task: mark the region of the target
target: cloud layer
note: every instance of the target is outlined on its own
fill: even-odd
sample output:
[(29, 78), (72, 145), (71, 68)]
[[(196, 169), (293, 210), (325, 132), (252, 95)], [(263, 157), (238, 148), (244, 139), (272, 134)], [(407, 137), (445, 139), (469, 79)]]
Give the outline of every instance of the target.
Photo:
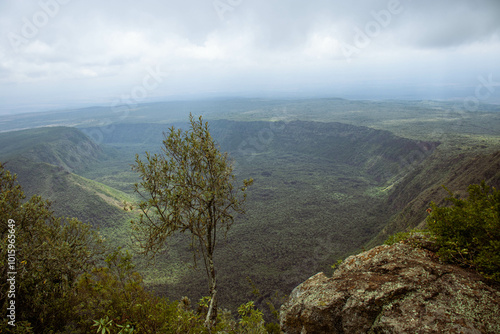
[(500, 81), (498, 59), (500, 55), (500, 1), (464, 0), (421, 1), (409, 0), (310, 1), (294, 0), (220, 0), (156, 1), (39, 0), (35, 1), (4, 1), (0, 3), (0, 76), (2, 111), (14, 111), (23, 104), (36, 110), (67, 103), (105, 103), (131, 91), (143, 81), (149, 67), (169, 73), (157, 88), (147, 91), (144, 99), (183, 96), (238, 94), (269, 94), (291, 92), (313, 94), (362, 96), (366, 87), (385, 87), (389, 89), (379, 97), (403, 97), (409, 93), (396, 90), (405, 86), (409, 92), (413, 87), (473, 87), (478, 76), (491, 74)]

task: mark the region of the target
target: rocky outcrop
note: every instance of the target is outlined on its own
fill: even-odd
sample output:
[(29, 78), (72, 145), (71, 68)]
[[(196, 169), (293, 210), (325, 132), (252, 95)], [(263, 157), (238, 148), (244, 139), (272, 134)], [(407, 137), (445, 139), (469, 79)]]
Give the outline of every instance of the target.
[(347, 258), (338, 268), (330, 279), (321, 273), (310, 278), (294, 289), (288, 300), (281, 308), (281, 328), (284, 333), (294, 334), (319, 333), (500, 333), (500, 290), (484, 283), (478, 275), (455, 266), (439, 263), (434, 252), (404, 244), (396, 244), (391, 246), (378, 246), (366, 252)]

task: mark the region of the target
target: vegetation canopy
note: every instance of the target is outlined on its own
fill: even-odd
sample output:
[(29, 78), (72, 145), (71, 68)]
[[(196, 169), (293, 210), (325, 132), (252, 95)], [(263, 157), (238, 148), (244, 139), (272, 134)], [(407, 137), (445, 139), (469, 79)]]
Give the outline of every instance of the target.
[[(15, 305), (16, 326), (8, 325), (5, 316), (0, 326), (0, 332), (7, 332), (14, 326), (19, 333), (32, 329), (39, 334), (44, 330), (63, 330), (69, 319), (77, 317), (72, 307), (73, 287), (80, 275), (95, 266), (104, 250), (101, 238), (89, 226), (75, 219), (55, 217), (50, 207), (50, 203), (39, 196), (34, 196), (27, 200), (20, 185), (16, 184), (16, 176), (12, 174), (0, 162), (0, 236), (2, 241), (0, 245), (0, 305), (4, 311), (8, 305)], [(10, 285), (8, 278), (12, 279), (14, 274), (15, 281)], [(8, 237), (14, 238), (14, 243), (7, 242)], [(11, 260), (7, 263), (8, 255)]]
[(461, 200), (450, 192), (447, 200), (453, 204), (451, 207), (438, 207), (435, 203), (431, 203), (431, 212), (427, 219), (428, 228), (435, 236), (440, 249), (438, 253), (444, 260), (475, 269), (485, 277), (500, 281), (500, 191), (487, 185), (484, 181), (480, 184), (469, 185), (468, 191), (469, 197)]
[(217, 317), (217, 308), (216, 295), (217, 291), (215, 267), (213, 257), (221, 232), (226, 235), (234, 221), (234, 213), (244, 214), (243, 206), (246, 196), (245, 191), (253, 180), (244, 180), (242, 186), (236, 188), (233, 167), (226, 153), (221, 153), (217, 145), (210, 135), (208, 124), (201, 117), (197, 120), (190, 114), (190, 128), (186, 131), (172, 127), (164, 136), (162, 153), (152, 155), (146, 151), (145, 162), (136, 154), (136, 164), (131, 168), (140, 174), (143, 181), (135, 185), (135, 189), (142, 199), (139, 204), (140, 214), (139, 219), (132, 222), (136, 240), (145, 254), (155, 255), (164, 247), (166, 239), (176, 232), (189, 232), (191, 236), (191, 246), (196, 264), (197, 255), (201, 254), (209, 278), (210, 302), (205, 324), (210, 327)]

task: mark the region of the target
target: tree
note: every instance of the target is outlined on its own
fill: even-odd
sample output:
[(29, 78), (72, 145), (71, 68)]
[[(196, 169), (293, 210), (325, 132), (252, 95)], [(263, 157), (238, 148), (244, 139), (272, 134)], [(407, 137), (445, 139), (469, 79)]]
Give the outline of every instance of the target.
[[(5, 311), (8, 303), (14, 303), (16, 321), (25, 320), (31, 323), (37, 333), (62, 330), (72, 316), (72, 309), (70, 301), (74, 285), (79, 275), (93, 267), (102, 251), (102, 242), (96, 233), (91, 230), (90, 226), (75, 219), (56, 218), (50, 208), (50, 203), (35, 195), (26, 202), (24, 193), (20, 185), (16, 184), (16, 178), (0, 162), (0, 233), (2, 240), (0, 247), (0, 303)], [(6, 278), (12, 279), (12, 286)]]
[(435, 203), (431, 203), (430, 213), (427, 219), (428, 228), (435, 237), (440, 248), (438, 253), (444, 260), (474, 269), (487, 278), (500, 281), (500, 191), (483, 183), (470, 185), (468, 189), (469, 196), (465, 199), (460, 199), (449, 191), (449, 197), (445, 199), (454, 205), (447, 207), (438, 207)]
[(221, 232), (226, 236), (234, 221), (234, 213), (244, 214), (243, 204), (246, 198), (246, 190), (253, 180), (244, 180), (242, 186), (238, 187), (234, 185), (233, 167), (226, 153), (222, 153), (210, 134), (208, 124), (200, 117), (197, 121), (190, 114), (190, 128), (186, 131), (172, 127), (164, 137), (161, 153), (152, 155), (146, 151), (146, 161), (144, 162), (136, 155), (136, 164), (131, 168), (140, 174), (143, 181), (135, 185), (135, 190), (142, 198), (139, 204), (140, 214), (139, 219), (131, 222), (142, 251), (146, 254), (156, 255), (163, 247), (167, 238), (178, 232), (189, 232), (191, 236), (190, 244), (195, 260), (200, 253), (204, 263), (209, 283), (210, 302), (205, 324), (209, 329), (214, 325), (217, 315), (217, 286), (215, 265), (213, 257)]

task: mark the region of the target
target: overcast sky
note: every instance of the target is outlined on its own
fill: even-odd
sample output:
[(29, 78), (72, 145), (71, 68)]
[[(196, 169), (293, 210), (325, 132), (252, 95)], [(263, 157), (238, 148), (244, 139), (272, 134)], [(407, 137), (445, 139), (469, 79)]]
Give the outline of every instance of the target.
[(484, 102), (499, 103), (500, 86), (500, 0), (361, 0), (357, 1), (317, 0), (141, 0), (0, 0), (0, 113), (41, 110), (70, 106), (99, 105), (169, 99), (228, 96), (298, 96), (323, 96), (376, 99), (393, 98), (464, 98), (472, 96)]

